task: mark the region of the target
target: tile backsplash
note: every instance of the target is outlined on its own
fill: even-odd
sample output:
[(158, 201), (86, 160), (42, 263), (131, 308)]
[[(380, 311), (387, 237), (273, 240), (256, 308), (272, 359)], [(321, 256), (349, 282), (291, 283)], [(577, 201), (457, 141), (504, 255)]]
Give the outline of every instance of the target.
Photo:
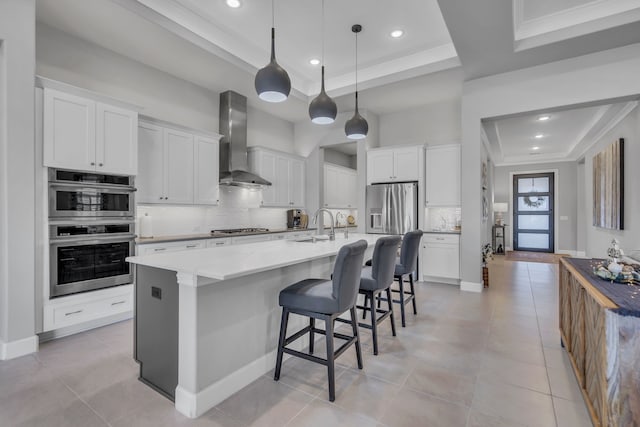
[(452, 230), (457, 225), (461, 225), (461, 209), (458, 207), (445, 207), (441, 208), (426, 208), (425, 217), (426, 231), (431, 230)]
[(257, 227), (262, 227), (272, 229), (286, 229), (286, 208), (260, 208), (261, 195), (259, 190), (251, 190), (235, 187), (226, 187), (220, 186), (220, 201), (218, 206), (178, 206), (156, 205), (138, 205), (136, 215), (138, 219), (148, 213), (151, 218), (153, 236), (160, 236), (206, 233), (214, 229)]

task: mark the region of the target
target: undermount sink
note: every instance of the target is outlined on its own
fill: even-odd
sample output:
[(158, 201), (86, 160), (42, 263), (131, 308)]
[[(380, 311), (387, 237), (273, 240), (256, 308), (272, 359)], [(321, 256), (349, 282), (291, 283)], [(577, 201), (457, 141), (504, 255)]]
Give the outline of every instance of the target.
[(319, 241), (327, 241), (329, 240), (329, 236), (325, 235), (320, 235), (314, 236), (316, 235), (312, 236), (311, 236), (296, 240), (294, 241), (298, 242), (315, 243)]

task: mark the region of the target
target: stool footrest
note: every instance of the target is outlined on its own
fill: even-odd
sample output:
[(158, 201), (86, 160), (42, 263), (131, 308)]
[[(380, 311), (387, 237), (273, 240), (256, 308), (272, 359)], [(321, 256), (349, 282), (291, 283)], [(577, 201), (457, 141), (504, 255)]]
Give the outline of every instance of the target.
[(284, 349), (283, 347), (283, 352), (289, 354), (308, 360), (314, 362), (321, 364), (326, 366), (329, 362), (325, 359), (305, 353), (285, 347)]

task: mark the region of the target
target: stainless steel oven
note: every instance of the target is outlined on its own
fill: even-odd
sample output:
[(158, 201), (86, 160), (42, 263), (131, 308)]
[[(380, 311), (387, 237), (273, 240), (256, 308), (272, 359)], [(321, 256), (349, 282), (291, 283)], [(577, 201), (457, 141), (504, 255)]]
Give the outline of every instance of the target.
[(129, 263), (125, 261), (126, 257), (134, 255), (135, 245), (134, 220), (116, 220), (83, 220), (51, 222), (49, 226), (50, 236), (50, 297), (53, 298), (65, 295), (131, 283), (133, 282), (133, 270)]
[(134, 195), (133, 177), (109, 175), (54, 169), (49, 169), (49, 219), (64, 218), (134, 217), (135, 208)]

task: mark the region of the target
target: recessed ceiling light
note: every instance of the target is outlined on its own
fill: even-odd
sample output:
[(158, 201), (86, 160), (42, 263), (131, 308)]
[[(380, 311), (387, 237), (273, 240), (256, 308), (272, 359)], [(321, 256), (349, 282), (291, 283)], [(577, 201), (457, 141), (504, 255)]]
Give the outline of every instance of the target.
[(544, 135), (542, 134), (536, 134), (535, 137), (536, 139), (540, 139), (544, 137)]
[(403, 30), (397, 29), (398, 30), (393, 30), (390, 34), (391, 37), (395, 38), (399, 38), (403, 36), (404, 32)]
[(229, 7), (234, 8), (238, 8), (242, 5), (241, 4), (240, 0), (226, 0), (226, 3)]
[(309, 61), (310, 64), (315, 66), (320, 64), (320, 60), (316, 58), (314, 58)]
[(545, 115), (538, 117), (537, 121), (546, 121), (550, 119), (550, 116), (548, 115)]
[(538, 150), (541, 148), (538, 146), (534, 146), (533, 145), (532, 150)]

